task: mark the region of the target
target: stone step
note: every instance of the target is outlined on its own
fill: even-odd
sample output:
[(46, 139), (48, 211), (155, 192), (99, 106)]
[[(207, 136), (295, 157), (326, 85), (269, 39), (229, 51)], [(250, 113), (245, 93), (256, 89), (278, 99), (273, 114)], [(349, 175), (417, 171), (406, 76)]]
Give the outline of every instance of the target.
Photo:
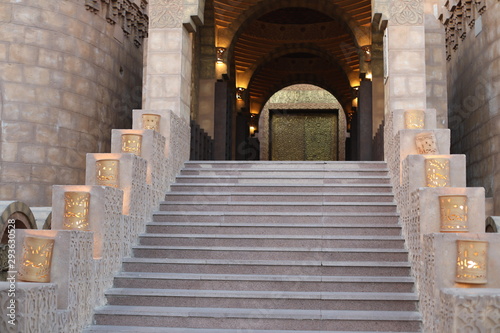
[[(93, 325), (83, 330), (83, 333), (353, 333), (353, 331), (328, 331), (292, 330), (275, 330), (235, 329), (211, 329), (201, 328), (202, 329), (193, 328), (157, 327), (131, 326), (111, 326)], [(395, 333), (393, 332), (357, 331), (354, 333)], [(418, 333), (421, 331), (405, 332), (397, 332), (402, 333)]]
[(227, 192), (210, 192), (206, 191), (192, 192), (169, 192), (165, 197), (165, 201), (170, 202), (177, 202), (181, 201), (188, 202), (245, 202), (252, 201), (258, 198), (259, 201), (270, 202), (328, 202), (394, 202), (394, 196), (390, 193), (365, 192), (355, 193), (336, 193), (332, 192), (328, 193), (284, 193), (282, 192), (278, 193), (256, 192), (249, 193)]
[(193, 222), (232, 223), (273, 223), (277, 224), (284, 223), (291, 224), (298, 223), (305, 224), (309, 223), (318, 224), (325, 224), (346, 223), (351, 224), (394, 223), (398, 223), (399, 214), (395, 213), (322, 213), (318, 212), (312, 213), (295, 213), (283, 212), (279, 213), (263, 212), (207, 212), (201, 211), (169, 212), (162, 211), (153, 213), (153, 222)]
[(417, 311), (365, 311), (315, 310), (275, 309), (255, 309), (175, 307), (129, 306), (109, 305), (97, 309), (94, 318), (95, 324), (101, 325), (133, 326), (140, 322), (143, 326), (166, 327), (214, 328), (221, 329), (237, 328), (250, 329), (309, 330), (329, 331), (336, 330), (358, 331), (375, 330), (376, 332), (385, 331), (401, 332), (406, 331), (418, 331), (421, 323), (421, 317)]
[(367, 292), (321, 292), (279, 291), (251, 291), (166, 289), (126, 288), (113, 288), (106, 291), (106, 295), (109, 305), (153, 306), (174, 307), (180, 304), (184, 307), (246, 308), (275, 309), (297, 309), (306, 308), (310, 310), (319, 310), (323, 309), (336, 310), (399, 311), (416, 311), (418, 297), (413, 293), (399, 293), (387, 292), (383, 293)]
[(297, 193), (301, 194), (310, 193), (349, 193), (372, 192), (392, 194), (392, 187), (389, 182), (376, 184), (363, 183), (355, 184), (319, 184), (315, 185), (303, 184), (271, 184), (267, 183), (255, 184), (208, 183), (191, 182), (193, 183), (175, 183), (171, 185), (171, 191), (180, 192), (191, 192), (193, 191), (205, 193), (218, 192), (247, 193), (259, 192), (260, 193), (272, 193), (276, 194), (287, 193)]
[(181, 170), (180, 175), (183, 176), (236, 176), (246, 178), (260, 178), (258, 179), (278, 177), (280, 178), (291, 177), (322, 178), (339, 177), (356, 177), (360, 176), (379, 177), (388, 177), (388, 169), (384, 168), (376, 168), (364, 170), (342, 169), (334, 170), (302, 169), (290, 168), (292, 169), (258, 169), (254, 168), (250, 169), (238, 169), (216, 168), (190, 168)]
[(303, 213), (312, 212), (372, 212), (376, 213), (385, 212), (396, 212), (397, 207), (395, 203), (389, 202), (349, 202), (321, 203), (283, 202), (216, 202), (205, 203), (201, 202), (162, 202), (159, 210), (172, 212), (177, 211), (202, 211), (206, 212), (213, 211), (236, 212), (299, 212)]
[(356, 175), (348, 176), (321, 176), (317, 177), (291, 176), (269, 176), (265, 177), (261, 176), (257, 177), (227, 176), (198, 176), (180, 175), (176, 177), (176, 183), (193, 184), (201, 183), (218, 184), (250, 184), (255, 185), (264, 184), (276, 186), (285, 185), (307, 185), (340, 184), (389, 184), (391, 178), (387, 176), (360, 176)]
[(274, 234), (305, 235), (373, 235), (401, 235), (401, 227), (395, 223), (391, 224), (360, 224), (356, 225), (346, 224), (282, 224), (262, 223), (258, 224), (254, 223), (220, 223), (198, 222), (151, 222), (146, 225), (146, 232), (156, 234), (185, 234), (189, 233), (200, 234), (262, 234), (269, 235)]
[(272, 290), (321, 292), (319, 291), (337, 292), (413, 292), (415, 280), (411, 277), (385, 276), (336, 276), (302, 275), (266, 275), (244, 274), (211, 274), (189, 273), (157, 273), (135, 272), (120, 272), (115, 278), (113, 287), (122, 288), (147, 288), (221, 290), (248, 290), (261, 291)]
[(123, 261), (123, 270), (130, 272), (148, 272), (157, 273), (161, 272), (184, 273), (227, 274), (292, 274), (333, 275), (389, 276), (408, 276), (410, 272), (410, 266), (408, 262), (372, 261), (312, 261), (258, 260), (229, 260), (185, 259), (141, 258), (125, 258)]
[(383, 259), (385, 261), (404, 261), (408, 259), (408, 254), (406, 250), (402, 249), (345, 249), (323, 248), (311, 248), (307, 249), (301, 248), (245, 247), (221, 247), (169, 246), (152, 246), (138, 245), (133, 247), (133, 253), (135, 258), (155, 258), (202, 259), (265, 260), (271, 259), (276, 260), (316, 260), (339, 261), (371, 261)]
[(139, 236), (139, 245), (158, 245), (162, 246), (166, 244), (170, 246), (192, 246), (219, 247), (224, 246), (237, 247), (274, 247), (333, 248), (381, 248), (404, 249), (404, 239), (400, 236), (371, 236), (335, 235), (272, 235), (232, 234), (158, 234), (146, 233)]
[(221, 161), (186, 161), (184, 169), (202, 168), (205, 169), (250, 169), (254, 168), (261, 169), (307, 169), (330, 170), (359, 170), (387, 168), (387, 163), (382, 161), (299, 161)]

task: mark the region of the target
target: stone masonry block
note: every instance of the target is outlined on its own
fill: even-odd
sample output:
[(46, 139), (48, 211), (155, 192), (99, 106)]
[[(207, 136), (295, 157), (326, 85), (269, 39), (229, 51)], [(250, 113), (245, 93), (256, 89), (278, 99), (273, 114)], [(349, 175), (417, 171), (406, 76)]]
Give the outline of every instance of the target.
[[(455, 279), (457, 260), (457, 249), (456, 240), (470, 240), (489, 241), (487, 272), (487, 277), (488, 283), (484, 284), (472, 285), (476, 288), (500, 288), (500, 279), (496, 278), (500, 275), (500, 258), (496, 254), (500, 252), (500, 234), (484, 233), (466, 233), (462, 234), (456, 233), (429, 234), (424, 236), (424, 241), (426, 245), (423, 250), (427, 272), (433, 272), (435, 280), (435, 295), (439, 294), (439, 289), (456, 287), (463, 288), (469, 288), (472, 286), (455, 283)], [(424, 253), (431, 250), (434, 253)]]
[(428, 129), (430, 130), (422, 129), (415, 130), (409, 129), (405, 129), (400, 131), (396, 139), (400, 141), (400, 161), (402, 161), (409, 155), (414, 155), (418, 154), (417, 147), (415, 141), (415, 135), (426, 132), (433, 132), (436, 138), (436, 142), (440, 155), (450, 155), (450, 134), (451, 134), (449, 129)]
[[(133, 129), (143, 129), (142, 114), (157, 114), (161, 116), (159, 132), (162, 136), (166, 138), (166, 143), (170, 142), (170, 138), (172, 131), (171, 127), (171, 123), (172, 111), (170, 110), (145, 110), (142, 109), (138, 110), (133, 110)], [(168, 156), (168, 143), (165, 147), (165, 156)]]
[(421, 187), (427, 187), (425, 164), (427, 159), (444, 158), (449, 159), (450, 173), (450, 178), (448, 179), (449, 187), (466, 187), (466, 155), (408, 155), (402, 166), (408, 170), (403, 170), (403, 174), (406, 174), (408, 178), (406, 180), (408, 184), (408, 193), (412, 193)]
[(439, 196), (458, 195), (467, 195), (468, 216), (467, 220), (470, 233), (483, 233), (485, 230), (485, 193), (484, 188), (469, 188), (445, 187), (443, 188), (422, 188), (418, 189), (418, 196), (420, 211), (420, 226), (421, 242), (423, 242), (423, 235), (427, 234), (440, 232), (440, 211)]
[(123, 190), (123, 215), (142, 215), (144, 207), (150, 206), (146, 199), (145, 189), (147, 173), (147, 160), (132, 154), (114, 154), (87, 154), (86, 167), (86, 185), (98, 185), (96, 177), (96, 161), (112, 159), (119, 161), (119, 188)]
[[(404, 115), (406, 110), (393, 110), (393, 133), (396, 134), (401, 130), (405, 129), (405, 119)], [(426, 109), (425, 112), (425, 124), (424, 129), (437, 129), (436, 120), (436, 109)]]
[(164, 188), (165, 176), (161, 171), (162, 170), (161, 166), (164, 162), (164, 158), (165, 137), (153, 130), (114, 130), (112, 132), (111, 153), (122, 153), (122, 135), (127, 134), (134, 134), (142, 136), (141, 157), (147, 161), (147, 183), (152, 185), (154, 189)]
[[(16, 267), (15, 272), (19, 271), (19, 267), (22, 263), (23, 249), (22, 245), (26, 236), (46, 237), (55, 239), (52, 255), (50, 274), (50, 283), (57, 284), (57, 309), (64, 309), (77, 304), (82, 308), (92, 306), (92, 304), (85, 305), (81, 303), (86, 301), (75, 289), (85, 288), (89, 296), (93, 293), (92, 263), (93, 241), (92, 233), (81, 231), (45, 230), (24, 229), (22, 230), (16, 230)], [(82, 284), (72, 290), (69, 284)]]
[(121, 239), (125, 232), (123, 220), (123, 216), (121, 215), (123, 198), (123, 190), (102, 186), (73, 185), (71, 186), (53, 186), (52, 199), (52, 230), (65, 230), (64, 223), (65, 205), (65, 192), (83, 192), (90, 193), (90, 199), (88, 213), (89, 230), (93, 235), (94, 244), (93, 255), (94, 258), (103, 258), (107, 259), (121, 253)]

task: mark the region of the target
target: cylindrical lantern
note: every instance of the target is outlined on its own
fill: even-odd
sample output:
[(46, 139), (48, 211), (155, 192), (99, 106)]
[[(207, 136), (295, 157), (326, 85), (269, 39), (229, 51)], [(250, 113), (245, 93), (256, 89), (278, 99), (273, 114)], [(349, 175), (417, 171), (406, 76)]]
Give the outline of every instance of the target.
[(90, 230), (90, 225), (88, 220), (90, 199), (90, 193), (86, 192), (65, 192), (64, 195), (65, 204), (64, 213), (63, 229), (70, 230), (81, 230), (86, 231)]
[(142, 139), (142, 135), (136, 134), (124, 134), (121, 136), (122, 142), (122, 150), (121, 148), (122, 153), (132, 153), (138, 156), (141, 156)]
[(142, 114), (142, 119), (143, 129), (155, 130), (155, 131), (159, 132), (160, 130), (160, 122), (161, 116), (156, 114)]
[(437, 141), (435, 136), (433, 132), (425, 132), (423, 133), (417, 134), (415, 137), (415, 141), (417, 148), (417, 150), (419, 154), (439, 154), (439, 152), (437, 146)]
[(408, 110), (404, 112), (405, 125), (405, 129), (423, 129), (425, 126), (425, 111), (423, 110)]
[(108, 186), (118, 188), (119, 186), (119, 160), (100, 160), (96, 162), (96, 179), (97, 185)]
[(432, 159), (425, 159), (426, 181), (426, 187), (446, 187), (450, 186), (450, 163), (449, 159), (445, 158), (436, 158)]
[(18, 276), (21, 281), (45, 283), (50, 282), (50, 273), (52, 254), (55, 240), (52, 238), (48, 238), (29, 236), (24, 237), (22, 260), (19, 267)]
[(441, 228), (441, 232), (468, 232), (468, 215), (467, 196), (463, 195), (450, 195), (448, 196), (439, 196), (440, 208)]
[(457, 260), (456, 281), (457, 283), (478, 284), (487, 284), (487, 268), (488, 246), (488, 242), (484, 241), (462, 240), (457, 240)]

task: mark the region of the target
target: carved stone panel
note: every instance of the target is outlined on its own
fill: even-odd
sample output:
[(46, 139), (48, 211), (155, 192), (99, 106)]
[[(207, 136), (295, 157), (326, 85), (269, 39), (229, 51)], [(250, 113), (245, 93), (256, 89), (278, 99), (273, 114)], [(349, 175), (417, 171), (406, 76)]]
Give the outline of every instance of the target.
[(423, 24), (424, 20), (424, 7), (423, 0), (393, 0), (390, 5), (390, 9), (391, 23), (397, 25), (419, 25)]

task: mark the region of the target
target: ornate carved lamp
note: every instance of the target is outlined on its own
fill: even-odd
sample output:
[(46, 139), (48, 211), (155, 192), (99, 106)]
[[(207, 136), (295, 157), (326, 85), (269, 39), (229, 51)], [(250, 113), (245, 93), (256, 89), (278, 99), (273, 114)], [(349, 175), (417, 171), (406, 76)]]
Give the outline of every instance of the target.
[(123, 134), (121, 137), (122, 143), (121, 148), (122, 146), (121, 151), (124, 153), (132, 153), (138, 156), (141, 156), (142, 139), (142, 135), (136, 134)]
[(455, 282), (459, 283), (474, 284), (487, 284), (487, 270), (488, 248), (488, 242), (484, 241), (464, 240), (457, 240), (457, 260), (456, 277)]
[(119, 188), (119, 160), (100, 160), (96, 162), (96, 179), (97, 185), (108, 186)]
[(425, 159), (426, 181), (426, 187), (448, 187), (450, 183), (450, 163), (449, 159), (445, 158), (436, 158), (432, 159)]
[(423, 110), (408, 110), (404, 112), (405, 128), (406, 129), (423, 129), (425, 126), (425, 111)]
[(468, 215), (467, 196), (463, 195), (453, 195), (451, 196), (440, 196), (439, 199), (440, 204), (441, 232), (468, 232)]
[(433, 132), (425, 132), (423, 133), (417, 134), (415, 137), (415, 141), (417, 148), (417, 150), (419, 154), (439, 154), (439, 152), (437, 146), (437, 141), (435, 136)]
[(158, 132), (160, 131), (160, 122), (161, 116), (157, 114), (142, 114), (142, 119), (143, 129), (154, 130)]
[(65, 206), (64, 210), (63, 229), (70, 230), (81, 230), (86, 231), (90, 230), (90, 225), (88, 219), (90, 199), (90, 192), (65, 192), (64, 194)]
[(18, 276), (21, 281), (45, 283), (50, 282), (50, 273), (52, 254), (55, 240), (52, 238), (37, 237), (31, 236), (25, 236), (23, 244), (22, 260), (19, 269)]

